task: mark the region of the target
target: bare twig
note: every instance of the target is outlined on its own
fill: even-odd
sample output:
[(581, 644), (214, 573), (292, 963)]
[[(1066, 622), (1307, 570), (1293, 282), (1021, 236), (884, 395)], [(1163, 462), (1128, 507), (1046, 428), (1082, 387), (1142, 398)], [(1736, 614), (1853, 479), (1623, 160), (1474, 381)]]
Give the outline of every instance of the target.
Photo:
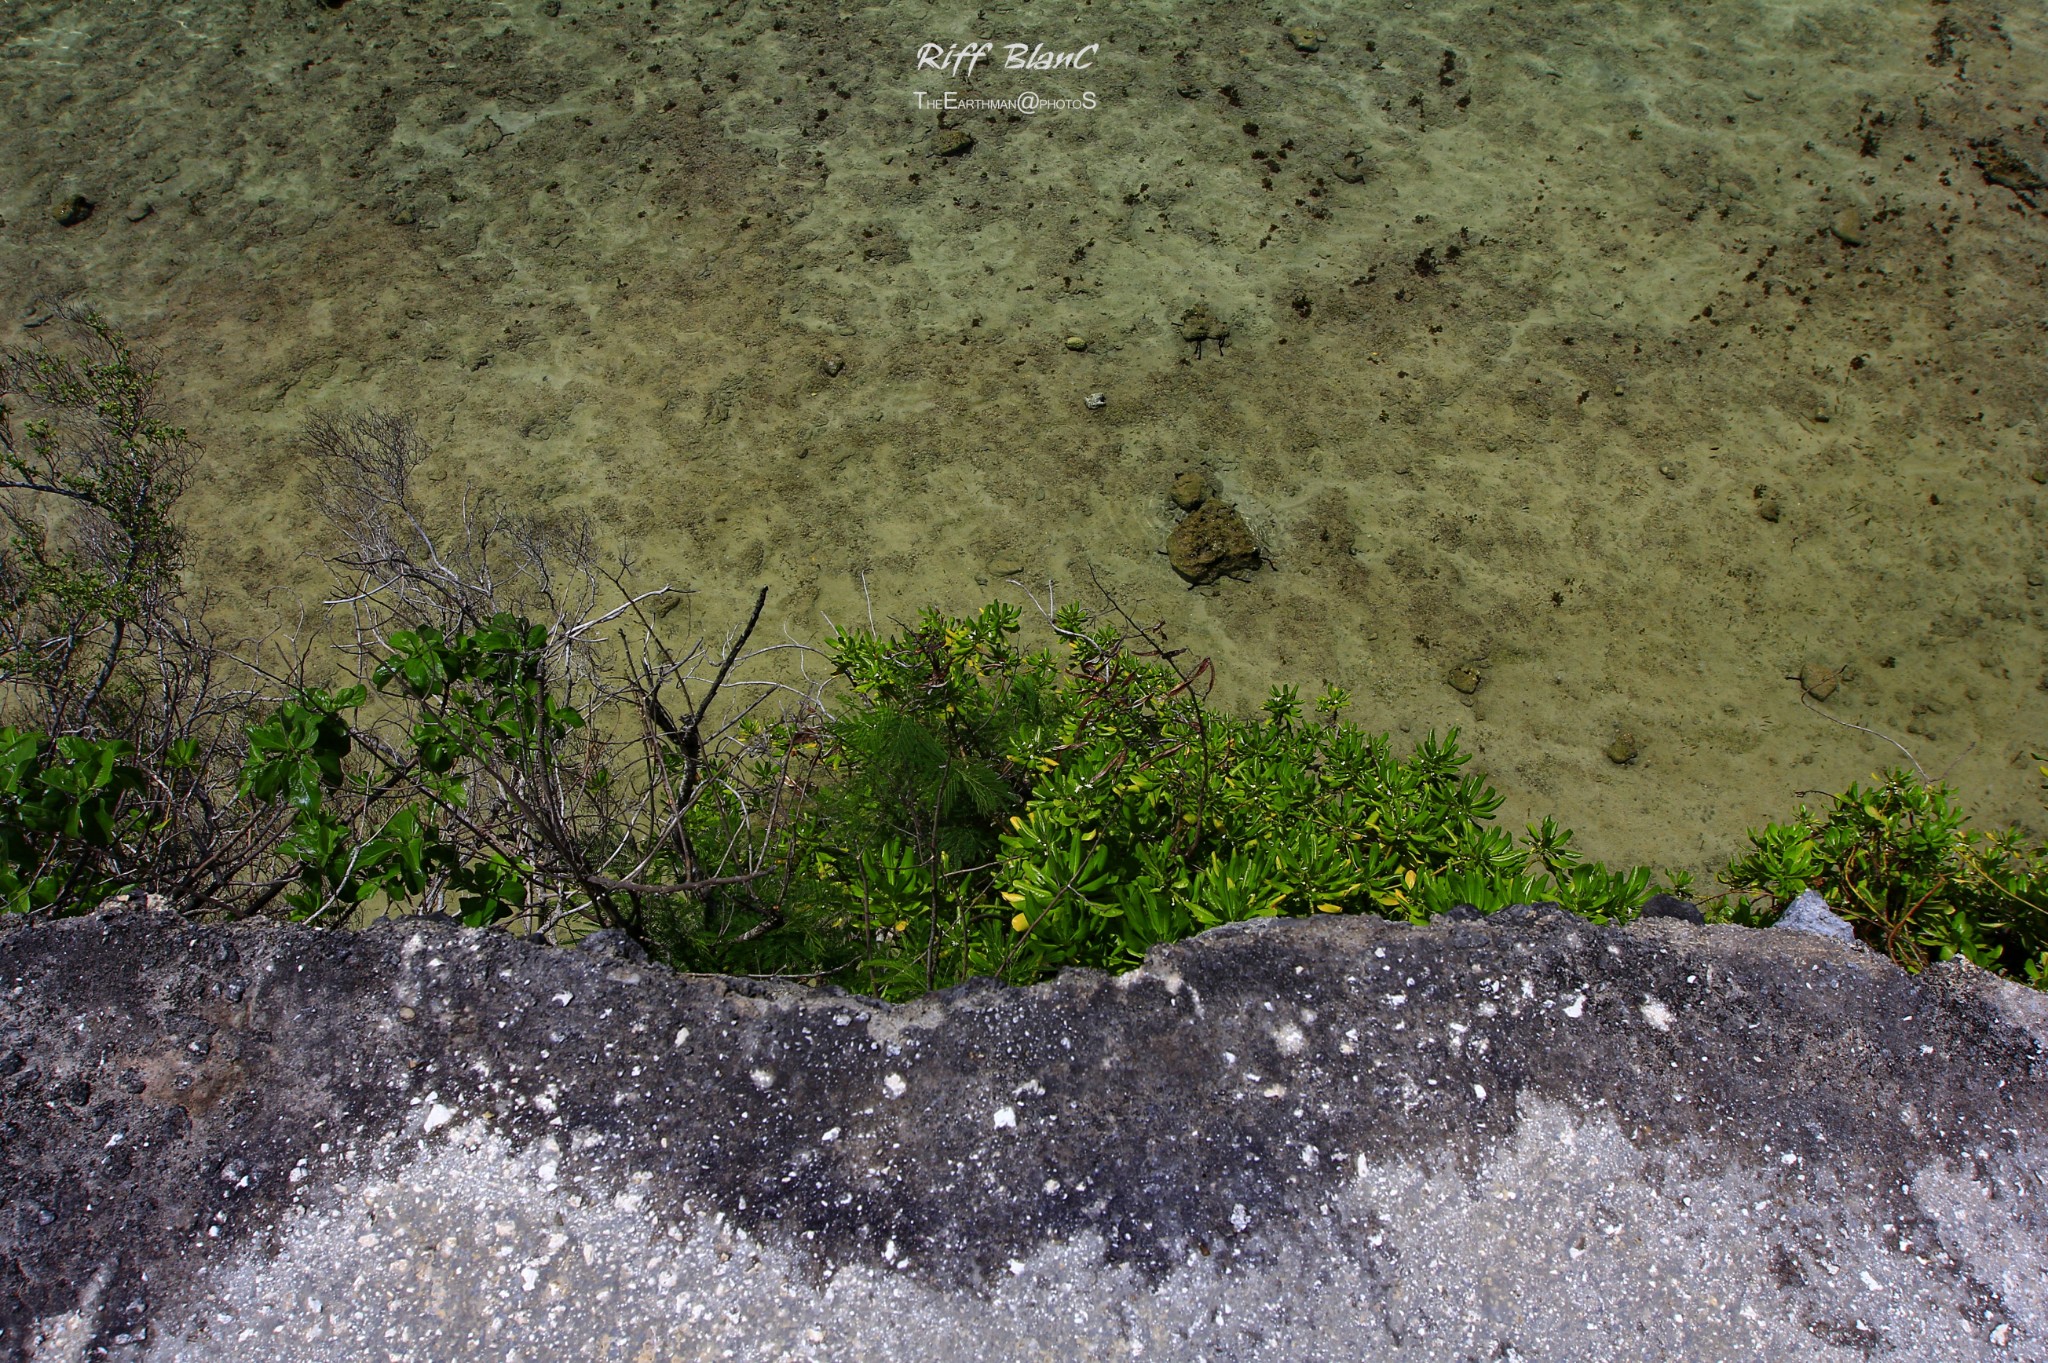
[(1913, 766), (1922, 783), (1926, 784), (1928, 779), (1924, 770), (1913, 753), (1897, 740), (1877, 730), (1842, 719), (1822, 709), (1802, 690), (1801, 703), (1814, 712), (1833, 723), (1880, 739), (1898, 749)]

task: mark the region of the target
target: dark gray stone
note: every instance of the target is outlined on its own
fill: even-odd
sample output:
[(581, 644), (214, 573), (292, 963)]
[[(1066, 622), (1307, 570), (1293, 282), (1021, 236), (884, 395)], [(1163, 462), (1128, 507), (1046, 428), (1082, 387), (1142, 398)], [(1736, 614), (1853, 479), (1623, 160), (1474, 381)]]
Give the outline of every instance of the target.
[(605, 929), (588, 934), (576, 943), (578, 949), (600, 958), (634, 964), (646, 963), (649, 959), (648, 952), (625, 933), (617, 930)]
[(1701, 926), (1705, 923), (1704, 915), (1695, 904), (1672, 895), (1658, 894), (1650, 897), (1641, 910), (1641, 916), (1645, 918), (1666, 918), (1678, 920)]
[[(169, 915), (123, 911), (0, 934), (0, 1034), (25, 1064), (0, 1084), (7, 1134), (0, 1198), (0, 1357), (87, 1357), (88, 1344), (151, 1359), (682, 1357), (892, 1359), (1147, 1357), (1229, 1359), (2043, 1358), (2047, 1342), (2048, 1003), (1963, 963), (1909, 976), (1878, 955), (1812, 936), (1650, 920), (1612, 929), (1533, 905), (1422, 929), (1357, 917), (1233, 925), (1163, 950), (1122, 978), (1077, 971), (1028, 990), (979, 982), (899, 1008), (832, 992), (675, 974), (614, 955), (547, 948), (437, 920), (400, 920), (357, 935), (292, 927), (194, 928)], [(59, 1096), (90, 1083), (101, 1131)]]

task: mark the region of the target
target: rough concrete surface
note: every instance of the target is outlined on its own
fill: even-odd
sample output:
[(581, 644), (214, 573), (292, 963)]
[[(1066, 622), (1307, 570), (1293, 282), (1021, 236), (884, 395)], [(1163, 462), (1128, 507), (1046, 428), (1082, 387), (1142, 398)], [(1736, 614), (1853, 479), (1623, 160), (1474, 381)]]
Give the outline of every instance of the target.
[(122, 911), (0, 934), (0, 1356), (212, 1360), (889, 1359), (2048, 1359), (2047, 1003), (1963, 964), (1910, 977), (1872, 953), (1810, 935), (1650, 920), (1615, 930), (1530, 908), (1419, 929), (1362, 918), (1225, 928), (1164, 950), (1124, 978), (1077, 971), (1030, 990), (974, 985), (901, 1008), (818, 990), (669, 975), (618, 949), (565, 951), (422, 919), (355, 934), (288, 928), (192, 928), (167, 915)]

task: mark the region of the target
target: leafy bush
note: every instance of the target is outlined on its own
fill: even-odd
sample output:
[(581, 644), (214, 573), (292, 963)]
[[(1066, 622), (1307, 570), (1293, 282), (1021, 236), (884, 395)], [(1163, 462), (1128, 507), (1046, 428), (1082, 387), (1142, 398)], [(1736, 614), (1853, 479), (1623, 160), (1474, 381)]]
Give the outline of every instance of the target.
[[(2, 833), (10, 862), (9, 903), (47, 908), (138, 880), (187, 903), (214, 902), (238, 876), (265, 830), (244, 828), (217, 799), (222, 776), (237, 765), (250, 695), (224, 682), (201, 600), (188, 600), (182, 585), (184, 532), (174, 507), (195, 460), (186, 434), (161, 411), (157, 366), (92, 311), (65, 311), (47, 333), (69, 342), (0, 351), (0, 724), (13, 726), (16, 746), (36, 734), (34, 749), (10, 747), (8, 820)], [(61, 809), (65, 792), (82, 802), (75, 812)]]
[[(80, 722), (101, 702), (140, 636), (160, 626), (178, 594), (184, 535), (172, 509), (192, 466), (186, 432), (158, 415), (158, 373), (104, 319), (85, 311), (64, 318), (78, 344), (68, 351), (49, 347), (0, 353), (0, 522), (7, 530), (0, 557), (0, 679), (35, 696), (50, 726), (61, 732)], [(11, 418), (18, 409), (23, 418), (18, 431)]]
[[(489, 778), (500, 760), (516, 764), (550, 760), (561, 739), (584, 725), (580, 712), (551, 695), (547, 676), (548, 630), (503, 614), (484, 629), (450, 639), (434, 628), (395, 631), (385, 642), (391, 652), (374, 668), (374, 685), (404, 705), (397, 743), (367, 745), (373, 761), (353, 779), (351, 794), (364, 816), (381, 803), (389, 809), (366, 837), (325, 804), (322, 793), (348, 784), (343, 764), (354, 744), (355, 725), (342, 717), (365, 704), (367, 688), (303, 692), (251, 733), (252, 759), (244, 775), (244, 790), (260, 800), (287, 797), (295, 812), (291, 834), (279, 850), (298, 859), (300, 885), (286, 900), (298, 915), (314, 915), (335, 904), (353, 908), (377, 897), (399, 902), (419, 898), (432, 880), (445, 877), (463, 920), (475, 927), (499, 921), (524, 904), (524, 880), (537, 869), (526, 859), (507, 853), (490, 830), (499, 821), (486, 813), (482, 826), (472, 794), (476, 777)], [(463, 825), (470, 838), (445, 835), (441, 823)]]
[[(453, 910), (472, 926), (490, 925), (545, 904), (549, 915), (525, 926), (541, 933), (575, 920), (643, 935), (642, 897), (697, 892), (694, 884), (644, 885), (649, 869), (674, 870), (691, 860), (685, 839), (660, 837), (678, 821), (664, 798), (676, 796), (675, 769), (683, 765), (657, 743), (648, 755), (665, 776), (628, 793), (606, 765), (633, 743), (593, 734), (575, 702), (563, 643), (546, 627), (502, 613), (480, 629), (450, 636), (433, 627), (396, 631), (381, 640), (370, 686), (300, 690), (252, 728), (239, 793), (247, 800), (289, 811), (289, 827), (273, 854), (290, 865), (293, 883), (283, 900), (293, 918), (345, 918), (368, 905), (429, 902)], [(584, 686), (600, 710), (618, 710), (622, 697), (645, 703), (646, 693)]]
[(131, 797), (145, 786), (145, 774), (130, 763), (134, 751), (127, 742), (67, 736), (52, 741), (41, 735), (0, 727), (0, 900), (8, 913), (25, 914), (71, 904), (95, 905), (105, 897), (131, 889), (119, 865), (117, 850), (142, 831), (143, 813)]
[(1900, 768), (1882, 773), (1870, 787), (1851, 786), (1819, 813), (1801, 805), (1792, 822), (1750, 832), (1751, 852), (1733, 862), (1722, 875), (1735, 897), (1714, 912), (1723, 921), (1765, 925), (1804, 889), (1812, 888), (1855, 928), (1858, 938), (1911, 970), (1961, 954), (1980, 966), (2048, 988), (2048, 846), (2027, 850), (2017, 829), (1990, 834), (1968, 828), (1951, 790)]
[(789, 874), (772, 916), (787, 926), (754, 942), (744, 957), (679, 940), (680, 953), (721, 969), (766, 967), (838, 978), (857, 990), (900, 998), (980, 974), (1021, 983), (1070, 965), (1128, 968), (1151, 947), (1217, 924), (1268, 916), (1366, 912), (1419, 921), (1462, 902), (1487, 910), (1548, 898), (1599, 922), (1629, 917), (1646, 896), (1649, 874), (1581, 864), (1566, 833), (1547, 820), (1523, 845), (1490, 824), (1501, 797), (1464, 767), (1454, 734), (1427, 737), (1408, 758), (1338, 717), (1347, 697), (1327, 691), (1308, 720), (1293, 688), (1275, 689), (1260, 720), (1233, 719), (1207, 706), (1199, 688), (1207, 667), (1185, 675), (1070, 607), (1055, 619), (1060, 648), (1022, 653), (1019, 610), (995, 603), (968, 619), (931, 614), (898, 635), (839, 634), (829, 651), (857, 700), (828, 725), (776, 728), (757, 785), (806, 769), (797, 817), (777, 830)]

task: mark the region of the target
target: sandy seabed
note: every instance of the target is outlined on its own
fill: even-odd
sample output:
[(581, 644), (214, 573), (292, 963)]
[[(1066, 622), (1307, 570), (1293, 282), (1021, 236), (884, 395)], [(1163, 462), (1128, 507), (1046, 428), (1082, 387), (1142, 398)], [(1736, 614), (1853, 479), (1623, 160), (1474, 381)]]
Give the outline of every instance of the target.
[[(2044, 823), (2035, 760), (2048, 746), (2044, 401), (2048, 12), (1973, 3), (1304, 4), (941, 5), (482, 3), (20, 3), (0, 15), (0, 342), (30, 340), (55, 305), (91, 303), (165, 354), (181, 415), (207, 453), (191, 498), (196, 570), (247, 621), (288, 616), (326, 584), (296, 433), (313, 413), (408, 406), (438, 445), (437, 478), (596, 518), (633, 549), (643, 577), (695, 587), (690, 623), (715, 636), (768, 584), (770, 630), (813, 642), (872, 607), (881, 622), (1023, 594), (1007, 578), (1092, 602), (1096, 585), (1220, 668), (1222, 702), (1248, 707), (1274, 682), (1349, 687), (1360, 722), (1413, 737), (1456, 724), (1517, 823), (1554, 812), (1592, 856), (1705, 870), (1741, 849), (1743, 830), (1900, 759), (1896, 749), (1801, 704), (1801, 668), (1847, 668), (1826, 709), (1902, 742), (1987, 822)], [(1163, 558), (1175, 473), (1207, 469), (1263, 542), (1267, 570), (1189, 592)], [(1003, 71), (1007, 43), (1097, 49), (1088, 71)], [(920, 44), (996, 43), (972, 76), (915, 69)], [(935, 108), (948, 88), (960, 99), (1094, 99), (1093, 109)], [(1179, 322), (1201, 306), (1230, 331), (1196, 351)], [(95, 211), (70, 227), (55, 212), (76, 193)]]

